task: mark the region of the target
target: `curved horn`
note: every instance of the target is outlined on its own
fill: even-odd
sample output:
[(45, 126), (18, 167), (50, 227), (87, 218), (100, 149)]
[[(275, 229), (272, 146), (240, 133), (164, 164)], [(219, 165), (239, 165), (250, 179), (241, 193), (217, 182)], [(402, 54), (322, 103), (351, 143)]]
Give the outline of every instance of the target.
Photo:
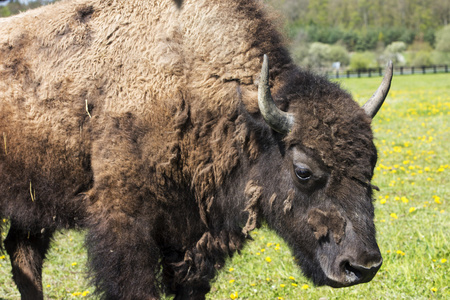
[(274, 130), (282, 134), (286, 134), (290, 131), (292, 126), (294, 122), (294, 117), (292, 114), (282, 111), (278, 109), (271, 95), (269, 85), (269, 73), (268, 58), (266, 54), (264, 54), (262, 67), (261, 74), (258, 87), (258, 102), (259, 108), (264, 119), (269, 126)]
[(386, 69), (384, 77), (380, 85), (377, 90), (373, 95), (362, 107), (368, 116), (374, 118), (376, 114), (381, 107), (387, 95), (390, 88), (391, 82), (393, 75), (393, 65), (392, 61), (389, 61)]

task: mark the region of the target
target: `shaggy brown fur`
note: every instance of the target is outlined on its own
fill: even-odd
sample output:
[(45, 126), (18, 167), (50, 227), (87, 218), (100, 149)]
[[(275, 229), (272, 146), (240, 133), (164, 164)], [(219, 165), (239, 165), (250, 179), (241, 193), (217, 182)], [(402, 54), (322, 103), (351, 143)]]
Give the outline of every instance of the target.
[[(335, 263), (350, 252), (368, 265), (381, 259), (376, 246), (370, 181), (376, 159), (370, 126), (371, 121), (346, 92), (323, 78), (298, 70), (293, 64), (269, 18), (257, 0), (184, 0), (181, 10), (170, 0), (73, 0), (63, 1), (0, 21), (0, 130), (3, 140), (0, 156), (0, 217), (11, 219), (11, 227), (5, 242), (7, 252), (11, 256), (14, 278), (23, 298), (42, 299), (41, 268), (53, 232), (62, 228), (86, 227), (90, 274), (99, 294), (105, 299), (158, 299), (161, 292), (176, 294), (176, 299), (203, 299), (210, 288), (209, 282), (229, 257), (242, 248), (251, 231), (264, 219), (290, 244), (304, 271), (315, 283), (339, 286), (365, 282), (360, 279), (345, 283)], [(262, 57), (266, 52), (270, 58), (272, 90), (279, 107), (295, 114), (296, 124), (287, 137), (276, 133), (263, 121), (257, 106), (257, 87)], [(301, 182), (293, 174), (293, 164), (305, 164), (304, 158), (297, 162), (295, 151), (300, 151), (315, 175), (309, 182)], [(336, 230), (327, 215), (340, 216), (346, 221)], [(308, 212), (314, 208), (318, 219), (308, 224)], [(329, 231), (338, 236), (335, 245), (326, 239)]]

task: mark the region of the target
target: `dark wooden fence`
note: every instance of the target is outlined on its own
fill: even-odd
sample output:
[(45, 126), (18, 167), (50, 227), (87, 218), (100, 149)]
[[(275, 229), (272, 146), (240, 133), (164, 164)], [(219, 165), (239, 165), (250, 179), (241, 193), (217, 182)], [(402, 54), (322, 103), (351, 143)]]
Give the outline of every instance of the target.
[[(371, 77), (384, 76), (384, 68), (377, 68), (373, 69), (369, 69), (340, 71), (328, 71), (324, 74), (329, 78), (333, 79), (344, 78), (352, 78)], [(426, 74), (449, 73), (449, 65), (435, 65), (433, 66), (411, 67), (394, 67), (394, 75), (403, 75)]]

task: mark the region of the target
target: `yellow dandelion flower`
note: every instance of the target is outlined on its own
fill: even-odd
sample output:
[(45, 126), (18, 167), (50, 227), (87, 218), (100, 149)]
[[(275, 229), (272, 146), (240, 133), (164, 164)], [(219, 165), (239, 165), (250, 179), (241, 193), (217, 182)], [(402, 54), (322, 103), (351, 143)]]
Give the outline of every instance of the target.
[(86, 297), (90, 292), (89, 291), (85, 291), (82, 293), (82, 297)]
[(306, 284), (305, 284), (300, 288), (304, 290), (305, 290), (309, 288), (310, 287)]
[(270, 257), (266, 257), (265, 260), (269, 263), (272, 261)]
[(252, 287), (257, 285), (254, 283), (250, 283), (250, 287), (251, 285)]
[(238, 298), (238, 292), (234, 292), (230, 294), (230, 298), (233, 299), (233, 300)]
[(286, 285), (284, 284), (280, 284), (280, 287), (284, 288)]
[(273, 243), (267, 243), (267, 247), (268, 247), (272, 246)]
[(440, 204), (441, 204), (440, 197), (435, 195), (434, 194), (433, 198), (435, 202), (435, 203)]
[(400, 255), (404, 256), (405, 254), (403, 251), (399, 250), (397, 250), (396, 253)]
[(431, 291), (435, 293), (436, 291), (437, 293), (437, 289), (433, 287), (432, 289), (431, 287)]
[(6, 258), (6, 257), (7, 256), (3, 255), (1, 256), (0, 257), (1, 261), (2, 260)]
[(76, 297), (82, 294), (81, 292), (75, 292), (71, 294), (73, 295), (71, 296), (75, 296)]
[(259, 252), (255, 254), (259, 256), (261, 254)]
[(70, 265), (75, 266), (77, 265), (77, 262), (74, 262)]
[(381, 199), (380, 202), (380, 204), (385, 204), (386, 203), (386, 199)]
[(264, 248), (259, 251), (261, 252), (265, 252), (265, 249)]
[(415, 211), (417, 209), (415, 207), (411, 207), (409, 210), (409, 213), (411, 213)]
[(394, 219), (398, 219), (398, 215), (397, 217), (396, 213), (391, 213), (390, 216), (391, 217)]
[(292, 276), (289, 276), (290, 281), (291, 280), (295, 280), (296, 279)]
[(50, 288), (52, 286), (49, 284), (45, 286), (48, 288)]
[(236, 280), (233, 279), (229, 280), (229, 283), (234, 283), (235, 281)]
[(447, 261), (448, 260), (444, 258), (439, 261), (442, 263), (446, 263)]
[(232, 272), (234, 271), (234, 268), (230, 267), (232, 268), (228, 268), (230, 269), (227, 271)]
[(271, 279), (267, 277), (266, 280), (267, 282), (271, 281)]
[(401, 199), (402, 202), (404, 203), (408, 203), (409, 201), (406, 197), (402, 196)]
[(291, 283), (292, 286), (296, 287), (299, 286), (295, 283)]

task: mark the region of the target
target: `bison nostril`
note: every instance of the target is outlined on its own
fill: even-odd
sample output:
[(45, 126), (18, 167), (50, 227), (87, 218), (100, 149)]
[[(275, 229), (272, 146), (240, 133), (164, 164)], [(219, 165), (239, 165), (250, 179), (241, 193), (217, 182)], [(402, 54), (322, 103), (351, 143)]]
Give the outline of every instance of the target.
[(348, 261), (345, 261), (342, 263), (346, 278), (349, 283), (361, 283), (370, 281), (375, 275), (380, 267), (382, 263), (375, 264), (371, 267), (369, 268), (357, 264), (353, 264)]
[(362, 272), (357, 268), (356, 268), (351, 264), (347, 261), (344, 265), (344, 271), (348, 281), (353, 282), (359, 280), (361, 277), (362, 279)]

